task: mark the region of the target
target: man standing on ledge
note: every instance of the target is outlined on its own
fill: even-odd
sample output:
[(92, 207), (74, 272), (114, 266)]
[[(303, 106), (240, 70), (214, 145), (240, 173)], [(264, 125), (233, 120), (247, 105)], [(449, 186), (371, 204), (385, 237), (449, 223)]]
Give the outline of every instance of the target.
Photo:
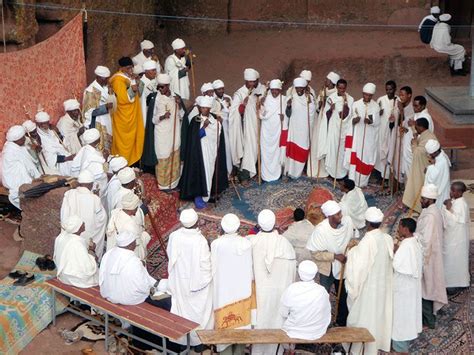
[(184, 100), (190, 100), (190, 92), (189, 87), (190, 83), (188, 73), (191, 67), (186, 56), (186, 44), (182, 39), (178, 38), (171, 43), (174, 53), (168, 56), (165, 62), (165, 72), (171, 77), (171, 93), (179, 95)]

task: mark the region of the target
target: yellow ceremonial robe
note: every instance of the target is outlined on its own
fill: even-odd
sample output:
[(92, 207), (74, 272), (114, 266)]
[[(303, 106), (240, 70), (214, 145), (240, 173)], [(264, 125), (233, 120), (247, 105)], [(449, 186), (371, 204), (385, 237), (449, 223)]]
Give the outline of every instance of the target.
[(113, 139), (112, 146), (112, 154), (122, 156), (127, 159), (129, 165), (136, 163), (141, 157), (144, 144), (144, 130), (140, 100), (137, 94), (134, 98), (130, 99), (127, 90), (130, 85), (130, 79), (126, 77), (123, 73), (119, 71), (113, 75), (110, 81), (111, 86), (117, 98), (117, 107), (112, 116)]

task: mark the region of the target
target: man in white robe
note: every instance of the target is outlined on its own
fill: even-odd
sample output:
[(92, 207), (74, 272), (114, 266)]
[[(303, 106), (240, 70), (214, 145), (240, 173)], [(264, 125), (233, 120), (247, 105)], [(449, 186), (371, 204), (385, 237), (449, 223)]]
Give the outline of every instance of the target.
[(281, 298), (279, 310), (280, 315), (285, 319), (282, 328), (289, 337), (293, 338), (309, 340), (315, 340), (321, 338), (326, 332), (331, 320), (331, 306), (328, 293), (323, 286), (316, 283), (314, 279), (318, 271), (317, 265), (313, 262), (309, 260), (305, 260), (298, 265), (298, 274), (301, 280), (292, 284), (286, 289)]
[(418, 219), (416, 231), (423, 250), (422, 306), (423, 310), (423, 325), (428, 326), (431, 330), (435, 328), (437, 311), (443, 307), (443, 305), (448, 304), (445, 282), (443, 256), (443, 217), (441, 211), (436, 205), (436, 200), (438, 197), (438, 191), (435, 185), (430, 184), (423, 186), (421, 193), (421, 203), (422, 211)]
[(154, 44), (150, 41), (145, 39), (140, 43), (140, 47), (141, 51), (136, 55), (132, 59), (134, 65), (141, 65), (144, 69), (144, 63), (147, 61), (155, 61), (155, 69), (158, 74), (161, 72), (161, 67), (158, 56), (156, 55), (155, 50)]
[(65, 115), (60, 118), (56, 125), (59, 131), (63, 138), (63, 142), (66, 148), (69, 152), (76, 155), (82, 146), (80, 138), (84, 132), (85, 129), (81, 121), (81, 116), (80, 103), (75, 99), (71, 99), (64, 101), (63, 106), (64, 104)]
[(366, 200), (364, 194), (360, 188), (356, 186), (353, 180), (348, 179), (344, 179), (341, 185), (341, 189), (344, 193), (339, 204), (340, 204), (342, 211), (343, 216), (349, 216), (354, 224), (355, 228), (360, 229), (365, 228), (365, 213), (368, 208), (368, 205)]
[(428, 129), (432, 132), (434, 132), (434, 125), (433, 120), (427, 108), (427, 101), (425, 97), (420, 95), (421, 96), (416, 96), (413, 100), (413, 108), (415, 113), (413, 119), (416, 122), (417, 119), (422, 117), (427, 119), (429, 124), (429, 128)]
[(436, 203), (438, 208), (442, 209), (444, 202), (450, 197), (450, 169), (451, 165), (448, 157), (445, 152), (441, 149), (440, 144), (437, 140), (429, 139), (425, 146), (426, 151), (429, 156), (432, 163), (426, 168), (424, 185), (431, 184), (435, 185), (438, 189), (439, 194)]
[(135, 189), (137, 184), (137, 179), (135, 171), (131, 167), (126, 167), (117, 172), (117, 177), (121, 185), (117, 190), (111, 199), (111, 203), (108, 207), (110, 211), (111, 211), (117, 208), (122, 208), (122, 200), (124, 195), (130, 191)]
[[(211, 256), (207, 240), (196, 226), (198, 219), (197, 213), (192, 209), (184, 209), (180, 215), (180, 221), (183, 227), (170, 234), (167, 247), (168, 263), (168, 288), (172, 298), (171, 313), (184, 317), (199, 324), (198, 329), (212, 329), (214, 324), (213, 311), (213, 294)], [(191, 331), (190, 335), (191, 345), (195, 346), (201, 343), (195, 331)], [(186, 336), (177, 341), (181, 344), (186, 344)]]
[[(392, 308), (393, 288), (393, 269), (392, 265), (393, 255), (393, 241), (391, 236), (382, 232), (379, 228), (383, 220), (384, 214), (377, 207), (370, 207), (366, 212), (367, 232), (358, 245), (348, 251), (345, 273), (345, 281), (348, 296), (347, 300), (349, 311), (347, 322), (347, 327), (358, 327), (367, 328), (376, 341), (365, 344), (365, 354), (376, 355), (378, 350), (389, 352), (391, 341), (393, 312)], [(357, 343), (352, 346), (352, 353), (357, 354), (361, 352), (362, 344)]]
[(308, 249), (306, 249), (306, 245), (314, 229), (314, 225), (307, 219), (305, 217), (305, 212), (301, 208), (297, 208), (294, 210), (293, 217), (294, 221), (283, 234), (283, 235), (292, 245), (295, 250), (297, 262), (298, 264), (304, 260), (311, 260), (311, 255)]
[[(211, 258), (213, 282), (213, 289), (214, 329), (250, 329), (251, 325), (251, 311), (253, 298), (252, 291), (253, 272), (252, 253), (252, 245), (250, 241), (242, 237), (237, 233), (240, 225), (240, 220), (235, 214), (226, 214), (221, 221), (221, 226), (225, 234), (219, 237), (211, 243)], [(229, 351), (232, 350), (232, 354), (243, 354), (245, 349), (245, 345), (233, 345)], [(217, 351), (221, 352), (229, 346), (227, 345), (217, 345)]]
[(363, 88), (363, 98), (355, 102), (352, 107), (352, 134), (348, 133), (349, 138), (352, 142), (350, 151), (349, 164), (349, 178), (354, 181), (357, 186), (362, 188), (367, 186), (376, 161), (378, 144), (380, 120), (379, 111), (379, 107), (376, 102), (372, 99), (377, 87), (372, 83), (366, 83)]
[[(309, 70), (302, 70), (299, 75), (298, 77), (301, 78), (305, 79), (307, 83), (306, 89), (306, 93), (311, 94), (315, 99), (316, 97), (316, 93), (314, 89), (310, 85), (310, 83), (312, 79), (312, 72)], [(287, 97), (290, 97), (296, 94), (296, 90), (294, 86), (294, 84), (287, 89), (286, 94)]]
[(260, 117), (261, 121), (260, 138), (261, 160), (261, 172), (262, 180), (267, 182), (279, 180), (282, 170), (280, 155), (280, 138), (286, 105), (286, 98), (282, 94), (282, 82), (278, 79), (270, 81), (270, 94), (263, 99), (263, 103), (261, 107)]
[(98, 285), (98, 267), (95, 257), (89, 253), (89, 246), (87, 239), (84, 235), (85, 229), (84, 223), (81, 218), (75, 215), (71, 215), (61, 223), (62, 231), (55, 239), (53, 259), (56, 265), (57, 276), (60, 281), (65, 284), (81, 288), (88, 288)]
[[(282, 315), (278, 313), (281, 297), (284, 292), (289, 285), (294, 282), (296, 274), (296, 257), (294, 249), (290, 243), (274, 229), (276, 218), (274, 213), (269, 210), (262, 210), (258, 216), (258, 224), (261, 230), (258, 234), (249, 237), (252, 244), (253, 263), (256, 288), (257, 309), (255, 329), (280, 329), (285, 321)], [(275, 354), (277, 349), (277, 344), (254, 344), (252, 347), (252, 354), (262, 354), (266, 355)], [(281, 346), (279, 351), (282, 353)]]
[(157, 90), (157, 83), (156, 79), (157, 75), (157, 63), (152, 60), (146, 60), (142, 65), (144, 71), (144, 75), (140, 79), (140, 86), (142, 86), (142, 93), (140, 97), (140, 102), (142, 111), (142, 115), (144, 127), (146, 127), (147, 113), (148, 107), (147, 103), (147, 99), (149, 95), (155, 93)]
[(92, 191), (94, 180), (94, 175), (86, 169), (79, 174), (78, 181), (79, 185), (77, 188), (66, 191), (63, 198), (60, 214), (62, 222), (72, 215), (76, 215), (84, 221), (86, 232), (88, 237), (87, 244), (91, 239), (95, 246), (95, 253), (99, 262), (104, 251), (105, 233), (107, 222), (107, 215), (99, 197)]
[(32, 157), (25, 146), (26, 137), (24, 127), (17, 125), (9, 128), (9, 129), (6, 135), (6, 142), (3, 147), (1, 154), (1, 181), (3, 186), (8, 189), (9, 194), (8, 197), (10, 202), (16, 207), (20, 209), (19, 189), (21, 185), (30, 183), (41, 175)]
[(469, 207), (463, 195), (466, 190), (466, 185), (462, 182), (458, 181), (451, 184), (450, 199), (445, 201), (442, 212), (446, 223), (443, 241), (443, 255), (445, 282), (447, 288), (469, 287), (470, 283), (469, 253), (470, 249), (470, 212)]
[(120, 233), (117, 238), (117, 246), (106, 252), (100, 265), (99, 276), (100, 293), (102, 297), (113, 303), (128, 305), (136, 305), (142, 303), (147, 300), (150, 294), (150, 289), (156, 284), (156, 280), (149, 275), (144, 265), (134, 252), (136, 241), (136, 235), (132, 232), (125, 230)]
[(337, 294), (341, 282), (343, 283), (339, 300), (338, 312), (336, 322), (340, 326), (346, 326), (348, 311), (346, 299), (347, 295), (344, 285), (344, 280), (341, 281), (341, 272), (342, 266), (346, 261), (346, 254), (349, 241), (353, 238), (357, 238), (358, 235), (350, 217), (343, 216), (340, 205), (336, 202), (331, 200), (324, 203), (321, 207), (321, 209), (326, 218), (316, 226), (307, 244), (306, 248), (311, 251), (312, 258), (318, 266), (320, 277), (320, 283), (329, 293), (333, 284)]
[(286, 153), (287, 159), (285, 165), (285, 173), (291, 178), (296, 179), (301, 176), (308, 158), (311, 147), (311, 135), (316, 109), (315, 102), (315, 98), (305, 91), (308, 82), (302, 78), (297, 78), (292, 82), (296, 93), (289, 97), (287, 103), (286, 113), (289, 118), (288, 137), (286, 145)]
[(223, 81), (219, 79), (213, 81), (212, 85), (214, 90), (214, 97), (216, 102), (220, 105), (220, 109), (222, 120), (223, 120), (222, 125), (224, 131), (226, 154), (226, 163), (229, 176), (232, 172), (233, 168), (232, 152), (230, 142), (230, 132), (229, 123), (230, 110), (232, 103), (232, 99), (229, 95), (225, 94), (225, 86)]
[(405, 218), (400, 220), (398, 231), (398, 239), (399, 243), (395, 245), (395, 253), (393, 259), (393, 313), (392, 346), (396, 352), (401, 352), (408, 353), (410, 341), (417, 338), (418, 334), (422, 332), (422, 271), (423, 259), (422, 248), (418, 240), (415, 232), (416, 228), (416, 222), (410, 218)]
[(112, 175), (110, 179), (107, 184), (106, 193), (106, 206), (104, 206), (107, 210), (107, 214), (110, 215), (111, 209), (113, 202), (115, 194), (119, 191), (122, 185), (117, 176), (120, 170), (121, 170), (128, 166), (128, 163), (126, 159), (120, 156), (118, 156), (111, 159), (109, 163), (109, 170), (111, 170)]
[(178, 95), (184, 100), (190, 100), (190, 90), (189, 72), (191, 68), (191, 64), (187, 61), (186, 54), (186, 43), (181, 39), (177, 37), (171, 44), (174, 53), (168, 56), (164, 64), (165, 73), (170, 76), (170, 88), (173, 95)]

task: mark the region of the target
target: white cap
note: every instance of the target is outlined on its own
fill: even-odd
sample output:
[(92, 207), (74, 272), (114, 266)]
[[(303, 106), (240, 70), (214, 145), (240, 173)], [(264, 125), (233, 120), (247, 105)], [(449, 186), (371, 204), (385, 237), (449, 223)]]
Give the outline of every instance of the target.
[(147, 40), (143, 40), (140, 44), (141, 50), (145, 50), (154, 48), (154, 44), (151, 41)]
[(439, 6), (433, 6), (432, 8), (431, 6), (430, 13), (433, 14), (440, 14), (441, 11)]
[(225, 215), (224, 216), (221, 221), (221, 226), (224, 231), (224, 232), (229, 234), (237, 232), (240, 226), (240, 220), (238, 216), (234, 214), (230, 213), (229, 213)]
[(127, 166), (128, 166), (128, 162), (124, 157), (120, 156), (116, 157), (115, 157), (110, 160), (109, 165), (110, 169), (115, 173), (121, 169)]
[(307, 70), (303, 70), (300, 74), (299, 76), (309, 82), (309, 80), (310, 82), (312, 78), (312, 74), (311, 71)]
[(83, 139), (86, 144), (90, 144), (100, 139), (100, 133), (96, 128), (92, 128), (85, 131), (82, 136)]
[(64, 102), (63, 104), (65, 112), (66, 111), (71, 111), (75, 110), (80, 109), (80, 103), (75, 99), (69, 99), (65, 101)]
[(425, 198), (432, 199), (436, 200), (438, 197), (438, 189), (436, 185), (432, 184), (428, 184), (423, 186), (421, 192), (421, 196)]
[(336, 73), (331, 71), (326, 77), (327, 78), (335, 85), (336, 85), (338, 80), (340, 80), (340, 76)]
[(201, 87), (201, 93), (203, 94), (208, 91), (214, 90), (212, 83), (208, 82), (209, 83), (204, 83)]
[(370, 207), (366, 210), (365, 215), (365, 220), (372, 223), (380, 223), (383, 221), (384, 215), (381, 210), (375, 207)]
[(428, 154), (432, 154), (439, 150), (440, 148), (440, 144), (437, 140), (431, 139), (429, 139), (425, 145), (425, 148)]
[(278, 79), (272, 79), (269, 85), (270, 90), (271, 89), (280, 89), (281, 91), (282, 87), (282, 81)]
[(140, 200), (139, 198), (133, 191), (129, 190), (122, 198), (121, 202), (122, 206), (123, 209), (128, 210), (133, 210), (137, 208), (140, 204)]
[(368, 83), (364, 85), (362, 91), (367, 94), (375, 94), (376, 89), (376, 85), (372, 83)]
[(225, 87), (224, 82), (221, 80), (219, 79), (215, 79), (217, 80), (214, 80), (212, 84), (213, 88), (213, 89), (217, 89)]
[(99, 66), (101, 65), (97, 66), (94, 72), (96, 76), (101, 76), (99, 77), (107, 78), (111, 76), (110, 70), (106, 67), (104, 66)]
[(321, 210), (323, 214), (327, 217), (334, 215), (341, 211), (341, 208), (338, 202), (331, 200), (329, 200), (327, 201), (321, 205)]
[(185, 209), (180, 213), (180, 217), (179, 219), (182, 224), (185, 228), (189, 228), (194, 226), (197, 222), (198, 220), (198, 216), (194, 209), (190, 208), (189, 209)]
[(315, 277), (318, 271), (318, 268), (316, 264), (312, 261), (308, 260), (303, 260), (298, 266), (298, 273), (301, 280), (302, 281), (312, 281)]
[(142, 65), (138, 64), (136, 64), (135, 66), (134, 64), (133, 70), (133, 74), (138, 75), (144, 72)]
[(173, 50), (177, 50), (186, 47), (186, 45), (184, 41), (182, 39), (178, 38), (171, 43)]
[(124, 168), (118, 172), (117, 177), (122, 185), (130, 183), (131, 181), (135, 180), (136, 176), (134, 169), (129, 167), (126, 167)]
[(78, 176), (78, 182), (83, 184), (87, 184), (95, 182), (94, 181), (94, 177), (93, 173), (86, 169), (85, 169), (81, 171)]
[(293, 85), (295, 88), (298, 87), (306, 87), (307, 85), (307, 81), (304, 79), (300, 77), (293, 79)]
[(200, 96), (196, 98), (196, 102), (198, 106), (202, 107), (211, 108), (213, 103), (213, 97), (207, 96)]
[(170, 84), (170, 76), (167, 74), (161, 73), (157, 75), (157, 83), (160, 85), (165, 85)]
[(50, 118), (49, 114), (47, 112), (43, 111), (39, 111), (35, 116), (35, 122), (40, 123), (49, 122)]
[(259, 213), (258, 218), (258, 224), (261, 228), (263, 231), (268, 232), (272, 231), (274, 227), (276, 221), (276, 217), (274, 213), (270, 210), (268, 209), (264, 209)]
[(117, 236), (116, 239), (117, 246), (121, 247), (125, 247), (129, 245), (134, 241), (137, 239), (137, 234), (129, 230), (124, 229), (126, 230), (121, 231)]
[(35, 123), (34, 122), (30, 120), (26, 120), (22, 125), (26, 132), (30, 133), (34, 131), (37, 127)]
[(153, 60), (148, 60), (144, 62), (142, 66), (144, 71), (151, 70), (156, 70), (157, 68), (157, 62)]
[(7, 141), (12, 142), (16, 141), (22, 138), (26, 133), (24, 128), (20, 125), (15, 125), (11, 127), (10, 127), (7, 133), (6, 137)]
[(452, 16), (449, 14), (445, 13), (439, 16), (439, 20), (443, 22), (447, 22), (447, 21), (451, 20)]
[(248, 68), (244, 70), (244, 80), (249, 81), (253, 81), (257, 80), (259, 76), (256, 70), (255, 70), (251, 68)]
[(65, 220), (61, 222), (61, 227), (68, 233), (73, 234), (77, 232), (80, 228), (84, 222), (83, 221), (79, 216), (75, 215), (69, 215)]

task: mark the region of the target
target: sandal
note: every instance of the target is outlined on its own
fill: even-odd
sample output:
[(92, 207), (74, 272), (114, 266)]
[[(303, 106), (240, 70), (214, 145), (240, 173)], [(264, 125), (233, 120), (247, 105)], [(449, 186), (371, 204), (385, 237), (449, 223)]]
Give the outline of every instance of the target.
[(8, 274), (9, 277), (14, 279), (18, 279), (22, 277), (27, 273), (23, 271), (15, 270), (17, 271), (14, 271)]
[(35, 278), (34, 274), (25, 273), (25, 274), (18, 279), (12, 284), (15, 286), (25, 286), (33, 282), (34, 282)]
[(47, 260), (43, 257), (38, 257), (35, 262), (35, 263), (39, 268), (42, 272), (43, 271), (47, 270), (46, 261)]

